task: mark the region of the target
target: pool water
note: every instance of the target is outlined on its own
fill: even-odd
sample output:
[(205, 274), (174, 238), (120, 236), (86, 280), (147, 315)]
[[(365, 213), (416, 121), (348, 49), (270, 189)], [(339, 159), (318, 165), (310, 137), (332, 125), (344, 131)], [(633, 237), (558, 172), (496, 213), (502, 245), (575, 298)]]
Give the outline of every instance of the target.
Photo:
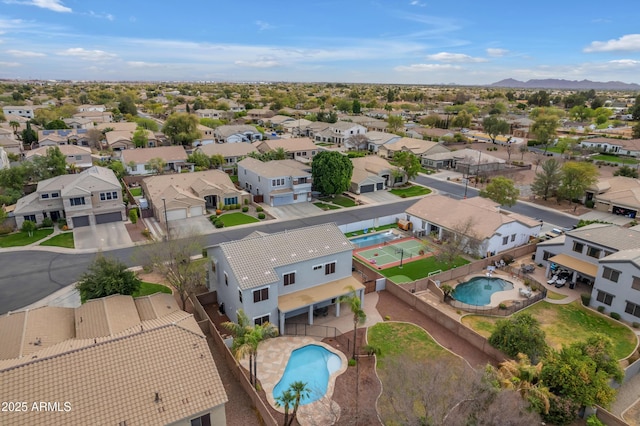
[(307, 382), (308, 397), (301, 399), (300, 405), (308, 404), (321, 398), (326, 394), (330, 375), (339, 370), (342, 364), (342, 360), (339, 356), (319, 345), (307, 345), (292, 352), (286, 366), (282, 377), (273, 390), (273, 397), (277, 399), (283, 392), (289, 389), (290, 384), (296, 381)]
[(467, 304), (480, 306), (489, 305), (491, 301), (491, 295), (500, 291), (510, 290), (514, 288), (513, 284), (510, 282), (500, 278), (488, 277), (474, 277), (468, 281), (457, 285), (453, 294), (454, 299)]
[(351, 239), (350, 241), (354, 244), (360, 248), (383, 244), (385, 242), (391, 241), (398, 238), (393, 232), (387, 232), (385, 233), (381, 233), (370, 235), (363, 236)]

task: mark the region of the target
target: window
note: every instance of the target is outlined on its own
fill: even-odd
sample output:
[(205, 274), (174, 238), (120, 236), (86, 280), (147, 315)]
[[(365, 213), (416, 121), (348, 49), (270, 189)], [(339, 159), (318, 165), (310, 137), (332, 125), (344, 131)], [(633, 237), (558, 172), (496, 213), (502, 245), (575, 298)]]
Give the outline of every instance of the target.
[(632, 302), (627, 301), (626, 303), (625, 312), (634, 316), (640, 318), (640, 305)]
[(620, 273), (619, 271), (606, 267), (604, 267), (602, 277), (614, 282), (618, 282), (619, 277)]
[(253, 299), (254, 303), (256, 303), (270, 299), (269, 298), (269, 291), (268, 287), (263, 289), (255, 290), (253, 292)]
[(144, 167), (144, 169), (148, 171), (149, 170), (151, 170), (151, 166), (147, 164), (145, 164)]
[(71, 198), (70, 201), (70, 205), (73, 206), (85, 205), (85, 198), (83, 197), (77, 197), (75, 198)]
[(597, 301), (607, 305), (611, 307), (612, 301), (614, 296), (610, 294), (603, 291), (598, 290), (597, 299)]
[(574, 242), (573, 249), (574, 252), (582, 253), (584, 248), (584, 243)]
[(238, 204), (237, 199), (237, 197), (229, 197), (224, 199), (224, 203), (225, 205), (229, 205)]
[(285, 179), (283, 178), (279, 178), (277, 179), (273, 179), (272, 182), (272, 186), (283, 186), (285, 183)]
[(34, 215), (25, 215), (24, 218), (25, 221), (30, 221), (36, 223), (36, 216)]
[(42, 200), (43, 199), (47, 199), (49, 198), (49, 194), (45, 193), (41, 195)]
[(609, 255), (613, 254), (613, 252), (605, 250), (604, 252), (604, 256), (603, 257), (609, 256)]
[(254, 318), (254, 324), (257, 325), (262, 325), (267, 322), (269, 322), (270, 316), (269, 314), (265, 315), (260, 317)]
[(590, 246), (588, 246), (587, 251), (587, 255), (594, 258), (599, 258), (602, 250), (598, 248)]
[(333, 262), (325, 264), (325, 275), (327, 275), (335, 273), (336, 269), (336, 262)]
[(507, 236), (503, 237), (502, 242), (503, 246), (504, 245), (508, 244), (509, 238), (510, 237)]
[(100, 199), (103, 201), (108, 200), (117, 199), (117, 192), (113, 191), (115, 192), (112, 192), (100, 193)]
[(57, 193), (51, 193), (51, 198), (57, 198), (59, 197), (59, 193), (55, 192)]
[(226, 272), (224, 272), (224, 281), (226, 286), (228, 286), (228, 276)]
[(514, 242), (516, 237), (516, 234), (512, 234), (510, 240), (512, 242)]
[(632, 289), (640, 291), (640, 278), (638, 277), (633, 276), (632, 279)]
[(193, 419), (191, 419), (190, 424), (192, 426), (211, 426), (210, 413), (208, 413), (200, 417)]
[(554, 254), (547, 251), (543, 251), (543, 260), (547, 261), (550, 257), (554, 256)]
[(323, 265), (314, 265), (312, 268), (314, 271), (322, 269)]
[(285, 287), (286, 286), (295, 284), (295, 272), (291, 272), (283, 275), (283, 279)]
[(239, 302), (242, 303), (243, 303), (243, 297), (242, 292), (239, 288), (238, 292), (239, 296)]

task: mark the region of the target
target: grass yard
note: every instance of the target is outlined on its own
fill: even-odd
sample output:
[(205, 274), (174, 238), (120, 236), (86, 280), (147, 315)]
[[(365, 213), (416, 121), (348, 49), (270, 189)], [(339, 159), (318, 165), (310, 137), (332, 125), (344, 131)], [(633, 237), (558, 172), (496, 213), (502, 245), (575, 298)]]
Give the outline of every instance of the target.
[(465, 259), (459, 256), (453, 263), (449, 263), (438, 261), (434, 256), (426, 258), (404, 263), (402, 267), (398, 266), (380, 270), (378, 272), (388, 278), (399, 276), (403, 276), (407, 277), (409, 281), (412, 281), (427, 277), (430, 272), (438, 270), (444, 271), (470, 263)]
[(323, 197), (319, 198), (319, 200), (327, 203), (331, 203), (336, 204), (343, 207), (353, 207), (357, 205), (355, 201), (352, 199), (348, 197), (341, 195), (337, 195), (333, 198), (329, 197)]
[(628, 164), (637, 164), (638, 161), (632, 158), (613, 156), (615, 155), (600, 154), (589, 157), (595, 161), (601, 161), (617, 163)]
[(171, 294), (171, 289), (164, 285), (153, 283), (143, 281), (140, 288), (138, 292), (135, 293), (131, 296), (136, 297), (146, 296), (160, 292), (164, 293)]
[(142, 194), (142, 190), (140, 187), (136, 187), (134, 188), (130, 188), (130, 192), (132, 196), (136, 197), (137, 196), (141, 196)]
[(341, 207), (337, 205), (329, 204), (321, 202), (316, 202), (312, 204), (323, 210), (333, 210), (340, 209)]
[(388, 191), (395, 195), (403, 198), (408, 197), (421, 196), (430, 194), (431, 190), (422, 186), (416, 185), (412, 185), (404, 188), (395, 188)]
[[(568, 345), (577, 341), (582, 341), (594, 333), (601, 333), (608, 336), (612, 339), (616, 358), (621, 359), (629, 355), (635, 348), (637, 339), (633, 332), (627, 327), (616, 321), (600, 315), (582, 306), (579, 300), (569, 304), (559, 305), (541, 301), (519, 312), (529, 313), (539, 321), (546, 334), (547, 343), (552, 347), (559, 349), (564, 345)], [(462, 322), (487, 338), (493, 331), (498, 318), (473, 315), (463, 317)]]
[(12, 247), (16, 247), (28, 245), (36, 242), (52, 234), (54, 229), (48, 228), (46, 229), (39, 229), (34, 231), (30, 238), (26, 232), (19, 232), (3, 236), (0, 236), (0, 247), (5, 248)]
[[(382, 231), (383, 230), (393, 229), (397, 229), (397, 225), (396, 223), (392, 223), (392, 224), (385, 225), (370, 229), (368, 229), (369, 233)], [(345, 233), (346, 236), (349, 237), (364, 235), (364, 229)]]
[(39, 244), (41, 246), (51, 246), (67, 248), (75, 248), (74, 238), (73, 236), (73, 232), (64, 232), (53, 237)]
[(553, 300), (561, 300), (566, 298), (568, 296), (561, 294), (557, 293), (550, 290), (548, 290), (547, 293), (547, 298)]
[(218, 215), (218, 219), (222, 221), (225, 227), (229, 227), (246, 224), (260, 222), (260, 220), (256, 218), (240, 212), (235, 212), (233, 213), (225, 213), (219, 216)]

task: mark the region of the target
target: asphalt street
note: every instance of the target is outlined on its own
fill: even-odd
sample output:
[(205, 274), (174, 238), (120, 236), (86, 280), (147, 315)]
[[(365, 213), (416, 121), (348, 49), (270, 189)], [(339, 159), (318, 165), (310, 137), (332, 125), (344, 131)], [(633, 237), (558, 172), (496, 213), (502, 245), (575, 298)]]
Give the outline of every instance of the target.
[[(63, 254), (37, 250), (18, 250), (0, 253), (0, 314), (19, 309), (35, 302), (70, 284), (75, 283), (94, 258), (96, 254)], [(417, 200), (409, 199), (396, 202), (349, 209), (341, 209), (329, 215), (310, 216), (287, 221), (279, 220), (262, 223), (252, 226), (217, 230), (204, 237), (205, 245), (211, 245), (242, 238), (256, 230), (271, 233), (330, 222), (340, 225), (402, 212)], [(541, 208), (525, 203), (519, 203), (508, 210), (541, 219), (550, 224), (561, 227), (570, 227), (578, 221), (561, 213)], [(465, 186), (418, 175), (416, 182), (433, 188), (444, 194), (459, 198), (464, 196)], [(145, 250), (144, 245), (102, 252), (102, 254), (117, 258), (131, 267), (140, 264), (135, 260), (142, 258), (140, 252)], [(477, 196), (478, 191), (470, 186), (467, 190), (467, 197)]]

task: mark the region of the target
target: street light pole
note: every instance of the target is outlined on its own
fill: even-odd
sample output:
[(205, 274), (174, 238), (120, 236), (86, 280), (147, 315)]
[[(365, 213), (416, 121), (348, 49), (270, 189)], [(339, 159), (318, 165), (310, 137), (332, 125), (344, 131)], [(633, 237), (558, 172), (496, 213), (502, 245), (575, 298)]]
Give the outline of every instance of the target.
[(167, 239), (169, 239), (170, 235), (169, 227), (168, 222), (167, 212), (166, 207), (166, 200), (163, 196), (162, 198), (164, 211), (165, 223), (166, 228), (167, 232)]

